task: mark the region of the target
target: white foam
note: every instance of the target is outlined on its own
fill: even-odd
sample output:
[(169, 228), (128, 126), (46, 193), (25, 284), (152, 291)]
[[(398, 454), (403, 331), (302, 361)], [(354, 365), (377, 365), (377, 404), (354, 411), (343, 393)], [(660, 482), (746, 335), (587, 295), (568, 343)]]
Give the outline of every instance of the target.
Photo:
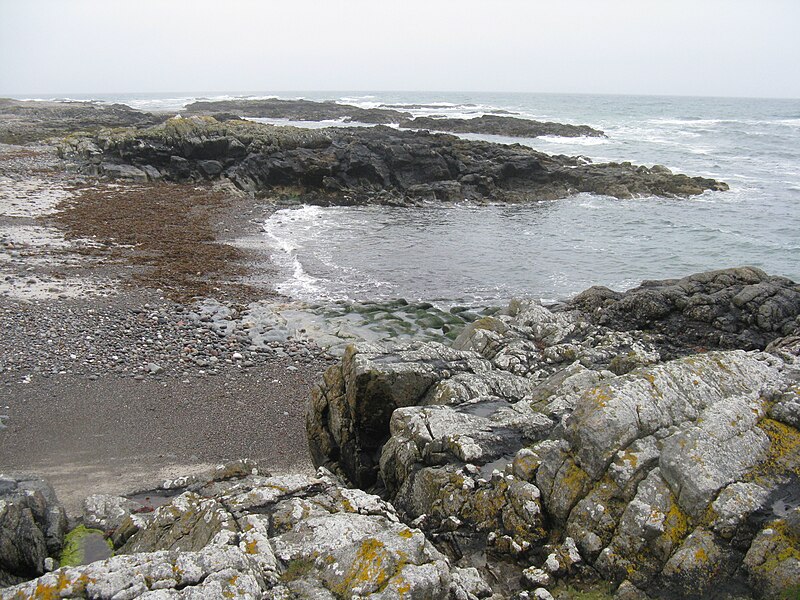
[(346, 121), (343, 119), (315, 121), (307, 121), (276, 118), (250, 117), (244, 117), (245, 120), (266, 124), (278, 126), (289, 126), (308, 129), (320, 129), (334, 127), (374, 127), (374, 124), (363, 123), (354, 121)]
[(585, 136), (576, 137), (556, 136), (540, 136), (535, 139), (550, 143), (565, 145), (570, 145), (591, 146), (604, 145), (612, 142), (609, 138)]
[(286, 280), (277, 284), (276, 288), (279, 292), (288, 296), (303, 299), (312, 299), (324, 296), (322, 280), (309, 274), (305, 269), (298, 255), (298, 240), (292, 236), (291, 231), (298, 227), (307, 231), (311, 230), (318, 226), (314, 221), (320, 216), (321, 208), (313, 206), (306, 205), (297, 209), (283, 209), (275, 212), (264, 224), (263, 231), (271, 242), (276, 251), (271, 258), (285, 271), (287, 276)]

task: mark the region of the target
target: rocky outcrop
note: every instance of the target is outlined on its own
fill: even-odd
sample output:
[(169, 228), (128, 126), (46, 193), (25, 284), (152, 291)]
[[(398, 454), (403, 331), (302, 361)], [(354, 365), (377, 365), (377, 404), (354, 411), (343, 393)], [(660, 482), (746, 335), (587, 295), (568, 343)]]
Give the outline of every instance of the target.
[[(604, 136), (603, 132), (585, 125), (573, 125), (502, 116), (495, 114), (466, 119), (431, 117), (413, 117), (410, 113), (389, 108), (363, 108), (331, 101), (318, 102), (300, 99), (296, 100), (272, 99), (244, 99), (220, 101), (201, 101), (188, 104), (185, 108), (185, 114), (211, 116), (219, 120), (228, 120), (233, 116), (253, 118), (284, 119), (299, 121), (331, 121), (356, 122), (370, 124), (397, 124), (402, 128), (423, 129), (456, 133), (488, 134), (528, 138), (548, 135), (568, 137), (591, 136), (595, 137)], [(421, 105), (409, 105), (418, 109)]]
[[(208, 116), (185, 119), (175, 118), (160, 126), (141, 131), (106, 131), (91, 138), (69, 138), (62, 146), (62, 154), (81, 159), (85, 171), (134, 178), (156, 179), (163, 177), (174, 181), (228, 179), (241, 190), (253, 193), (289, 193), (311, 203), (332, 204), (412, 204), (428, 201), (497, 201), (520, 202), (559, 198), (581, 191), (626, 198), (637, 195), (684, 196), (699, 194), (708, 189), (725, 190), (727, 185), (710, 179), (674, 174), (664, 167), (645, 167), (622, 163), (593, 164), (584, 159), (547, 155), (519, 145), (510, 146), (462, 139), (443, 134), (397, 130), (385, 127), (307, 130), (232, 120), (221, 123)], [(119, 164), (130, 168), (121, 174)]]
[[(743, 324), (750, 315), (769, 314), (779, 326), (761, 322), (759, 331), (788, 332), (784, 337), (751, 338), (758, 349), (731, 349), (729, 338), (707, 337), (713, 345), (699, 350), (690, 343), (665, 343), (681, 327), (691, 335), (691, 323), (649, 321), (649, 333), (629, 327), (617, 300), (593, 307), (583, 299), (554, 311), (530, 301), (513, 301), (507, 309), (468, 323), (451, 347), (436, 343), (351, 346), (313, 390), (306, 421), (313, 459), (322, 466), (316, 475), (266, 475), (248, 460), (221, 466), (206, 476), (168, 480), (159, 489), (127, 497), (89, 496), (82, 520), (113, 543), (115, 556), (87, 564), (56, 568), (53, 559), (63, 537), (63, 514), (45, 483), (28, 478), (0, 479), (0, 543), (4, 583), (0, 598), (57, 597), (126, 598), (439, 598), (451, 600), (549, 598), (560, 590), (613, 585), (618, 598), (782, 598), (796, 594), (800, 571), (800, 341), (791, 302), (785, 311), (770, 308), (784, 292), (751, 294), (746, 286), (774, 285), (790, 291), (794, 283), (746, 268), (692, 276), (689, 280), (713, 287), (711, 309), (724, 323), (724, 306)], [(678, 282), (642, 286), (667, 290)], [(661, 320), (689, 319), (669, 312)], [(751, 299), (741, 304), (729, 300), (742, 295)]]
[[(497, 593), (510, 594), (521, 588), (610, 581), (628, 596), (668, 598), (742, 597), (777, 598), (796, 589), (800, 564), (800, 493), (800, 431), (796, 428), (800, 394), (800, 344), (797, 305), (785, 297), (795, 284), (751, 269), (732, 269), (639, 289), (707, 289), (706, 307), (725, 323), (756, 323), (746, 315), (769, 315), (775, 322), (757, 325), (766, 336), (725, 337), (718, 323), (706, 321), (705, 348), (696, 348), (690, 313), (666, 311), (648, 321), (649, 334), (630, 327), (619, 299), (592, 307), (580, 295), (568, 310), (551, 311), (534, 303), (515, 302), (504, 312), (469, 324), (451, 349), (424, 343), (402, 348), (351, 347), (340, 364), (331, 368), (312, 394), (308, 417), (309, 442), (314, 458), (359, 485), (380, 491), (407, 522), (422, 529), (439, 549), (459, 565), (476, 565)], [(750, 293), (747, 286), (776, 286), (774, 293)], [(770, 350), (734, 350), (737, 341)]]
[(7, 599), (39, 597), (136, 598), (240, 598), (245, 599), (316, 598), (402, 598), (472, 600), (492, 594), (475, 569), (453, 567), (419, 530), (401, 523), (393, 507), (374, 496), (345, 487), (323, 469), (316, 475), (260, 476), (252, 462), (245, 465), (254, 471), (246, 476), (238, 465), (233, 465), (233, 477), (220, 471), (205, 480), (168, 482), (168, 494), (178, 494), (151, 513), (130, 513), (111, 535), (117, 547), (115, 557), (85, 565), (64, 567), (29, 582), (1, 590), (0, 597)]
[(706, 348), (764, 349), (771, 342), (800, 330), (800, 286), (787, 278), (768, 275), (758, 268), (745, 267), (700, 273), (677, 280), (645, 281), (638, 287), (623, 293), (615, 292), (603, 287), (593, 287), (578, 295), (569, 303), (569, 307), (579, 309), (593, 322), (620, 330), (646, 330), (662, 334), (662, 350), (668, 355)]
[(0, 143), (20, 144), (81, 131), (90, 131), (105, 127), (148, 127), (162, 122), (165, 118), (135, 110), (125, 105), (119, 104), (108, 105), (89, 102), (66, 102), (22, 101), (0, 98)]
[(330, 120), (353, 121), (370, 124), (386, 124), (397, 123), (402, 120), (411, 118), (411, 113), (385, 108), (366, 109), (355, 106), (329, 101), (318, 102), (301, 99), (291, 100), (271, 98), (272, 99), (249, 99), (218, 101), (198, 101), (186, 105), (185, 113), (194, 115), (217, 116), (222, 113), (246, 117), (277, 119), (285, 119), (297, 121), (323, 121)]
[(511, 137), (530, 138), (545, 136), (574, 137), (604, 137), (603, 132), (586, 125), (575, 125), (552, 122), (545, 122), (514, 117), (491, 115), (482, 116), (468, 119), (425, 117), (401, 120), (399, 126), (405, 128), (425, 129), (435, 131), (458, 133), (487, 134)]
[(56, 555), (61, 551), (67, 524), (64, 510), (59, 503), (51, 486), (37, 477), (21, 475), (16, 476), (0, 475), (0, 588), (44, 574), (47, 559)]

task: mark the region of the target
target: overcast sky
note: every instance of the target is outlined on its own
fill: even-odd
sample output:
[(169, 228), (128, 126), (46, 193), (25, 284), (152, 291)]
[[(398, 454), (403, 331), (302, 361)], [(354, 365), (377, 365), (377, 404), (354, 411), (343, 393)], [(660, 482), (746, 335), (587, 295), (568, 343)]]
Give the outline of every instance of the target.
[(568, 92), (776, 97), (800, 97), (800, 0), (553, 0), (541, 1), (413, 0), (261, 0), (0, 0), (0, 95), (138, 92), (373, 90)]

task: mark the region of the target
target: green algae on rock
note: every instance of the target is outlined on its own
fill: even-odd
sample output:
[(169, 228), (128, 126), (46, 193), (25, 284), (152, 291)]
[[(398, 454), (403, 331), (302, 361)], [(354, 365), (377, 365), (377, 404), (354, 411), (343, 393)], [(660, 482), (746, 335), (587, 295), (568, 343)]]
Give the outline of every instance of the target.
[(74, 566), (85, 565), (99, 560), (103, 560), (113, 555), (113, 544), (101, 530), (88, 528), (81, 524), (67, 533), (64, 540), (64, 547), (59, 559), (60, 566)]

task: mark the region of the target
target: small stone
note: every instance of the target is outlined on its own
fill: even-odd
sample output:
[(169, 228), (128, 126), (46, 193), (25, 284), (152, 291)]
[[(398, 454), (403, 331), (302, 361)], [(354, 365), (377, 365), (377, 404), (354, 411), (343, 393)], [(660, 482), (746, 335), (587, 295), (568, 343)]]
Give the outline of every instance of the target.
[(157, 364), (158, 363), (152, 363), (152, 362), (147, 364), (147, 371), (152, 375), (156, 375), (160, 374), (164, 372), (164, 368)]
[(537, 600), (554, 600), (554, 598), (547, 589), (542, 587), (534, 590), (533, 597)]
[(535, 567), (529, 567), (523, 571), (523, 578), (533, 587), (551, 586), (553, 582), (553, 579), (551, 575), (542, 569)]
[(547, 558), (544, 565), (546, 570), (551, 573), (556, 573), (561, 567), (561, 566), (555, 553), (550, 553)]

